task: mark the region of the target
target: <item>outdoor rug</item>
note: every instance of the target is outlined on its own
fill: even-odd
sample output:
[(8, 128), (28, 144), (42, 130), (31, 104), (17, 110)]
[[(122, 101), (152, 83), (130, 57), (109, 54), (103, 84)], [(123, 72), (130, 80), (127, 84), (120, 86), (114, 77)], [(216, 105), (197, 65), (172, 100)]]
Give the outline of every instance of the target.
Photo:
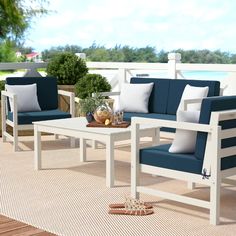
[[(221, 224), (217, 226), (209, 225), (209, 211), (204, 209), (157, 198), (142, 194), (141, 199), (154, 204), (154, 214), (145, 216), (108, 215), (109, 203), (123, 203), (125, 195), (130, 195), (130, 147), (120, 142), (115, 153), (115, 188), (109, 188), (105, 187), (105, 150), (101, 146), (96, 150), (88, 147), (88, 162), (83, 163), (79, 162), (79, 148), (70, 149), (68, 140), (53, 140), (53, 136), (43, 136), (43, 170), (35, 171), (33, 167), (33, 137), (26, 137), (21, 146), (24, 150), (14, 153), (11, 144), (0, 141), (0, 184), (1, 214), (53, 233), (57, 235), (74, 235), (83, 236), (110, 235), (139, 236), (192, 235), (232, 235), (236, 235), (236, 187), (226, 185), (222, 188), (221, 207)], [(209, 189), (198, 184), (196, 189), (192, 190), (187, 189), (187, 182), (177, 181), (156, 176), (143, 175), (143, 184), (149, 185), (189, 196), (196, 196), (200, 199), (209, 199)]]

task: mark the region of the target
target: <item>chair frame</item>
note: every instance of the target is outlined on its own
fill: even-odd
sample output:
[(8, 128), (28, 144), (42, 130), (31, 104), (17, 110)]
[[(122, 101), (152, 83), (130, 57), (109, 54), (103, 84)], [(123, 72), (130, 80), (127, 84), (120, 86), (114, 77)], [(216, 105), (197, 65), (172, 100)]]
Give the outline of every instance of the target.
[[(212, 112), (210, 123), (209, 125), (183, 122), (171, 121), (136, 117), (132, 118), (131, 127), (132, 125), (131, 132), (131, 193), (133, 198), (139, 198), (139, 193), (144, 193), (154, 195), (171, 200), (204, 208), (210, 209), (210, 224), (216, 225), (219, 224), (220, 208), (220, 195), (221, 183), (231, 184), (235, 185), (236, 181), (227, 178), (236, 174), (236, 167), (221, 171), (220, 164), (221, 166), (221, 158), (232, 155), (236, 155), (236, 147), (232, 147), (221, 149), (221, 140), (226, 138), (235, 137), (236, 128), (221, 130), (221, 126), (218, 125), (219, 121), (234, 119), (236, 119), (236, 110), (227, 110), (229, 111)], [(204, 163), (211, 163), (211, 174), (209, 178), (203, 178), (202, 174), (197, 174), (152, 166), (139, 163), (139, 151), (140, 147), (139, 143), (140, 141), (139, 128), (140, 124), (146, 124), (144, 123), (155, 124), (157, 128), (164, 127), (169, 127), (184, 130), (199, 131), (208, 133), (205, 155), (204, 156)], [(156, 190), (146, 187), (140, 185), (139, 181), (141, 172), (185, 181), (195, 183), (206, 185), (210, 187), (210, 200), (206, 201), (194, 198), (184, 196), (168, 192)]]
[[(2, 91), (1, 94), (1, 103), (2, 123), (2, 140), (4, 143), (8, 139), (13, 142), (13, 148), (14, 152), (19, 150), (18, 143), (18, 131), (25, 130), (33, 130), (33, 124), (21, 125), (18, 124), (18, 119), (17, 112), (18, 114), (17, 103), (17, 96), (14, 94), (7, 91)], [(74, 100), (75, 96), (73, 92), (70, 92), (62, 90), (58, 90), (58, 95), (60, 95), (65, 96), (70, 98), (70, 113), (73, 118), (75, 115), (75, 107)], [(13, 113), (13, 121), (7, 119), (8, 107), (7, 102), (7, 98), (11, 98), (13, 102), (13, 109), (12, 107)], [(13, 135), (7, 132), (7, 125), (11, 126), (13, 129)], [(70, 140), (73, 147), (73, 144), (74, 140)]]

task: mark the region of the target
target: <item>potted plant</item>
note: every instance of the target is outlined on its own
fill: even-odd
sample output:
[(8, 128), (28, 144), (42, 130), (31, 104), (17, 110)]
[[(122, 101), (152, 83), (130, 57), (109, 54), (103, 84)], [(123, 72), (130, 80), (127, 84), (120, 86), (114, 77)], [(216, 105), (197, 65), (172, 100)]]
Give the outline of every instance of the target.
[[(106, 78), (99, 74), (87, 74), (81, 78), (80, 79), (76, 84), (75, 87), (75, 93), (76, 97), (75, 101), (79, 104), (80, 107), (80, 100), (81, 100), (92, 97), (92, 94), (97, 93), (106, 92), (110, 92), (111, 90), (111, 86), (107, 80)], [(106, 103), (107, 101), (111, 109), (114, 101), (113, 99), (108, 99), (108, 97), (106, 97)], [(81, 108), (77, 108), (77, 111), (80, 112)]]
[(93, 97), (87, 97), (83, 99), (80, 99), (79, 101), (80, 113), (86, 116), (87, 121), (90, 123), (94, 119), (93, 114), (97, 107), (101, 106), (100, 105), (104, 104), (104, 100), (102, 96), (99, 94), (97, 94)]

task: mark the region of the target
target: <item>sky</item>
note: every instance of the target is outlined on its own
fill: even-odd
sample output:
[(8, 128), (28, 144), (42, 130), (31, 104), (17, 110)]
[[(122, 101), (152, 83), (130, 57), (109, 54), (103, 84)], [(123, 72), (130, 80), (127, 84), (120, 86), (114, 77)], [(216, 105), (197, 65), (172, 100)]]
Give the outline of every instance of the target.
[(135, 47), (143, 47), (150, 46), (155, 47), (157, 51), (163, 50), (168, 51), (176, 49), (200, 49), (219, 50), (232, 53), (236, 53), (236, 13), (235, 15), (236, 4), (236, 0), (115, 0), (49, 0), (50, 2), (47, 8), (52, 11), (49, 15), (34, 19), (27, 36), (26, 46), (31, 46), (38, 52), (55, 46), (76, 45), (80, 46), (84, 48), (90, 46), (94, 43), (107, 48), (111, 48), (117, 45)]

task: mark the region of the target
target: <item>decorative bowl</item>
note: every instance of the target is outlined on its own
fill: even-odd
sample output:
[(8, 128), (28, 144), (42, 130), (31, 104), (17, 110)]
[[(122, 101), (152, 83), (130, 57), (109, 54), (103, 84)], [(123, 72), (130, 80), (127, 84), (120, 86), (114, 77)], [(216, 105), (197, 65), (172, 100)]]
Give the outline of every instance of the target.
[(101, 123), (106, 123), (104, 122), (108, 119), (111, 119), (112, 117), (112, 109), (107, 105), (109, 104), (103, 104), (98, 107), (97, 108), (94, 113), (94, 120), (95, 118), (96, 122)]

